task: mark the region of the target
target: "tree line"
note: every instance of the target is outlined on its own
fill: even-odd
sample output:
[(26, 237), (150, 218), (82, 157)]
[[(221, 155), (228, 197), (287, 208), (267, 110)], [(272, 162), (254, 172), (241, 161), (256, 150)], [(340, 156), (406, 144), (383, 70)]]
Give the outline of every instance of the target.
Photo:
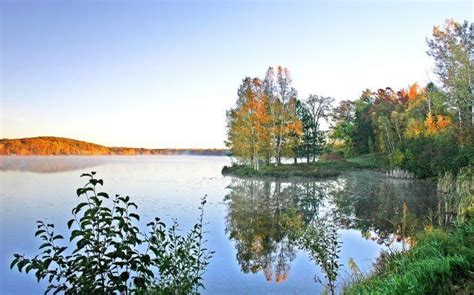
[(9, 139), (0, 139), (0, 155), (200, 155), (221, 156), (226, 155), (226, 151), (222, 149), (154, 149), (123, 147), (109, 147), (92, 143), (67, 138), (55, 137), (31, 137), (33, 138)]
[(473, 62), (471, 56), (474, 44), (470, 41), (474, 27), (467, 22), (459, 23), (451, 19), (446, 21), (443, 27), (434, 26), (431, 38), (427, 39), (427, 54), (434, 59), (434, 71), (438, 80), (422, 87), (416, 83), (405, 89), (394, 90), (389, 87), (374, 92), (367, 90), (355, 101), (342, 101), (335, 110), (336, 114), (331, 135), (332, 141), (347, 157), (366, 153), (377, 153), (382, 161), (391, 167), (400, 167), (411, 172), (420, 177), (435, 176), (448, 171), (456, 173), (461, 167), (474, 165), (474, 121)]
[[(434, 59), (434, 72), (438, 79), (423, 86), (415, 83), (404, 89), (395, 90), (387, 87), (373, 91), (366, 89), (357, 100), (344, 100), (334, 105), (334, 98), (312, 95), (304, 99), (299, 99), (288, 69), (281, 66), (268, 69), (264, 79), (246, 77), (237, 91), (237, 101), (234, 107), (227, 111), (227, 146), (233, 155), (257, 170), (261, 164), (281, 164), (281, 158), (305, 158), (307, 162), (314, 161), (323, 154), (326, 158), (349, 157), (370, 153), (384, 165), (403, 168), (423, 178), (448, 171), (456, 172), (462, 167), (474, 164), (474, 110), (473, 65), (472, 56), (473, 44), (470, 39), (473, 33), (473, 26), (466, 21), (462, 23), (449, 19), (441, 26), (434, 26), (432, 36), (426, 40), (428, 48), (427, 54)], [(330, 122), (329, 131), (323, 131), (320, 124), (324, 119)]]

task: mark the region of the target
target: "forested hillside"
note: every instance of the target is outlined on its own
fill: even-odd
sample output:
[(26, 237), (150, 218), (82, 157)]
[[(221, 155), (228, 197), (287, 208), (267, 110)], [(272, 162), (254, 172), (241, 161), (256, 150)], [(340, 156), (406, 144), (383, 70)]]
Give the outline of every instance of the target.
[(35, 137), (31, 138), (11, 139), (0, 139), (0, 155), (225, 155), (225, 150), (219, 149), (151, 149), (139, 148), (117, 147), (108, 147), (92, 143), (72, 139), (57, 137)]

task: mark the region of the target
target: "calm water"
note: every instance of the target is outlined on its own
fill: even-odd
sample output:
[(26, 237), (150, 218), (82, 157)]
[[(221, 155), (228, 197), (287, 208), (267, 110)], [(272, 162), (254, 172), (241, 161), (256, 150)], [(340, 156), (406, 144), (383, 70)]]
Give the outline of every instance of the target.
[(199, 200), (204, 195), (208, 196), (205, 218), (208, 223), (208, 247), (216, 251), (205, 276), (205, 294), (313, 294), (321, 292), (321, 286), (313, 281), (315, 276), (322, 276), (319, 268), (296, 243), (294, 233), (315, 216), (339, 216), (338, 231), (342, 245), (340, 259), (342, 265), (339, 284), (349, 275), (348, 261), (351, 257), (363, 271), (369, 271), (379, 252), (390, 244), (397, 248), (395, 230), (399, 228), (403, 203), (409, 209), (410, 224), (406, 231), (422, 228), (427, 214), (436, 208), (434, 185), (428, 182), (386, 179), (383, 175), (373, 172), (352, 173), (335, 179), (312, 181), (305, 180), (281, 181), (240, 179), (220, 176), (221, 168), (230, 162), (227, 157), (165, 156), (135, 157), (0, 157), (0, 294), (21, 294), (42, 293), (46, 285), (36, 283), (34, 276), (8, 270), (13, 253), (24, 253), (28, 256), (36, 253), (40, 242), (34, 239), (35, 220), (45, 219), (55, 224), (59, 232), (65, 233), (65, 225), (77, 200), (75, 189), (85, 183), (79, 176), (82, 172), (97, 171), (99, 177), (104, 179), (104, 191), (131, 196), (138, 205), (143, 224), (159, 216), (170, 222), (175, 216), (185, 231), (197, 220)]

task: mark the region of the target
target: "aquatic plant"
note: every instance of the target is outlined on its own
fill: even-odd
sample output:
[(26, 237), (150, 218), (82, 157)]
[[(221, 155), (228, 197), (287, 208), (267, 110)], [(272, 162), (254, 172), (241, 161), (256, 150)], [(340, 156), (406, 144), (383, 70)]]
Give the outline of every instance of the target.
[(469, 167), (466, 167), (461, 169), (457, 176), (454, 176), (451, 172), (446, 172), (443, 176), (439, 178), (437, 186), (439, 201), (439, 225), (445, 227), (450, 225), (454, 220), (455, 217), (458, 222), (464, 222), (468, 219), (474, 217), (474, 179), (473, 175), (474, 173), (473, 169)]

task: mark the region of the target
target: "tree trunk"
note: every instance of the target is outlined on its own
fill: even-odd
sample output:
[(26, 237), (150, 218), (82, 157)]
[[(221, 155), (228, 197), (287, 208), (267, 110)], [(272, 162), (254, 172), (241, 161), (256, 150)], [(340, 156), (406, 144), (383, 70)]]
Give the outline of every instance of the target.
[(389, 154), (392, 154), (394, 151), (394, 147), (392, 143), (388, 129), (386, 125), (384, 125), (385, 131), (386, 131), (386, 135), (388, 140), (388, 144), (389, 150), (390, 148)]
[(461, 127), (462, 123), (462, 115), (461, 106), (460, 108), (459, 106), (458, 111), (459, 124)]
[(472, 101), (471, 112), (471, 126), (474, 127), (474, 88), (472, 85), (471, 88)]
[(277, 140), (277, 165), (280, 165), (281, 163), (281, 148), (282, 142), (280, 134)]

